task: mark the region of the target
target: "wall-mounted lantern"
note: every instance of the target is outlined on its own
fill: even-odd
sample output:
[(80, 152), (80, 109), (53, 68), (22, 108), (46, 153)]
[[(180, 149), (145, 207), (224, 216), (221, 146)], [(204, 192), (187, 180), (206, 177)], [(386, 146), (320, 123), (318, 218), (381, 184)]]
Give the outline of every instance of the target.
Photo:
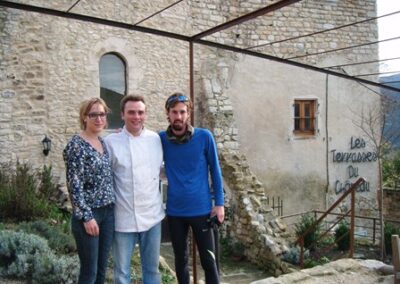
[(51, 141), (47, 136), (46, 134), (45, 137), (42, 141), (43, 147), (43, 153), (46, 157), (48, 155), (51, 149)]

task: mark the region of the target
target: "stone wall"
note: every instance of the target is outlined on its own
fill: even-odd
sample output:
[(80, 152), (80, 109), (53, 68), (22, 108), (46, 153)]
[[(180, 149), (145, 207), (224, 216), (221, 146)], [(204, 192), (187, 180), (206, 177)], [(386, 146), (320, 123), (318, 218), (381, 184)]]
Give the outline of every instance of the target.
[(276, 215), (270, 206), (268, 205), (264, 187), (251, 172), (244, 156), (229, 150), (222, 150), (220, 154), (225, 183), (228, 190), (229, 201), (226, 207), (228, 213), (225, 225), (225, 237), (231, 238), (240, 243), (244, 246), (244, 253), (249, 260), (255, 264), (269, 271), (275, 275), (279, 275), (288, 271), (286, 264), (281, 261), (281, 257), (289, 248), (289, 240), (291, 236), (285, 224)]
[[(376, 41), (378, 33), (376, 22), (371, 21), (323, 33), (316, 32), (355, 22), (376, 16), (376, 0), (339, 1), (333, 0), (324, 0), (322, 1), (301, 1), (278, 10), (207, 37), (205, 39), (233, 45), (242, 48), (255, 47), (250, 50), (265, 52), (279, 57), (288, 58), (293, 56), (316, 53), (349, 46), (359, 43)], [(232, 0), (216, 3), (212, 0), (204, 1), (191, 1), (192, 20), (195, 27), (195, 33), (228, 21), (234, 18), (259, 9), (279, 1), (267, 0), (242, 1)], [(378, 45), (368, 45), (359, 48), (344, 50), (337, 53), (341, 59), (337, 64), (378, 58)], [(297, 59), (304, 63), (321, 65), (324, 58), (330, 57), (330, 54), (321, 54)], [(282, 40), (303, 36), (301, 35), (315, 33), (315, 35), (287, 41)], [(375, 64), (362, 67), (377, 70), (378, 66)]]
[[(31, 163), (35, 168), (45, 164), (52, 164), (56, 176), (60, 177), (60, 182), (64, 181), (64, 167), (62, 159), (62, 151), (71, 135), (79, 131), (78, 114), (79, 103), (89, 97), (100, 95), (99, 80), (99, 61), (102, 55), (108, 52), (115, 52), (125, 59), (127, 67), (127, 93), (136, 93), (144, 95), (149, 107), (147, 127), (156, 130), (164, 129), (167, 124), (163, 109), (163, 103), (169, 94), (178, 91), (187, 92), (189, 75), (182, 66), (188, 66), (187, 47), (184, 43), (164, 38), (115, 28), (9, 9), (0, 8), (1, 37), (0, 70), (0, 119), (1, 123), (0, 136), (0, 162), (13, 162), (17, 160)], [(52, 141), (52, 149), (48, 157), (43, 156), (41, 142), (46, 134)]]
[(385, 188), (383, 192), (383, 213), (385, 218), (393, 220), (400, 220), (400, 190), (393, 190)]

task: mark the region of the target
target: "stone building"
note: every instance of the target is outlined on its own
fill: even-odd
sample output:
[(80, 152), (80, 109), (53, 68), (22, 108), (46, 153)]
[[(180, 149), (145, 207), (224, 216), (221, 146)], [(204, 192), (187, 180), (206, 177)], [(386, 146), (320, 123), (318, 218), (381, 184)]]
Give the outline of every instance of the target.
[[(373, 142), (369, 140), (361, 126), (380, 104), (380, 97), (374, 90), (358, 82), (274, 60), (269, 60), (198, 44), (194, 45), (194, 63), (195, 125), (209, 127), (217, 138), (227, 193), (230, 216), (226, 223), (226, 233), (245, 245), (248, 258), (263, 264), (278, 274), (284, 269), (277, 257), (287, 248), (285, 227), (266, 204), (266, 197), (280, 196), (284, 203), (283, 213), (288, 214), (313, 209), (325, 210), (360, 175), (369, 181), (357, 194), (357, 207), (360, 213), (375, 216), (378, 170)], [(149, 108), (148, 128), (156, 130), (164, 129), (167, 124), (162, 103), (174, 91), (189, 93), (189, 44), (182, 40), (97, 23), (6, 7), (2, 4), (0, 8), (0, 162), (28, 162), (35, 167), (51, 164), (61, 185), (65, 181), (62, 151), (69, 137), (79, 130), (77, 106), (83, 99), (93, 96), (103, 96), (114, 108), (112, 128), (120, 127), (117, 104), (122, 94), (135, 93), (145, 95)], [(377, 16), (375, 0), (319, 1), (302, 1), (208, 36), (206, 40), (259, 51), (281, 58), (320, 67), (377, 59), (378, 54), (376, 45), (323, 53), (332, 49), (349, 46), (357, 42), (377, 41), (377, 22), (370, 21), (340, 29), (335, 27)], [(148, 28), (163, 29), (175, 34), (193, 35), (275, 2), (270, 0), (236, 1), (191, 0), (182, 2), (138, 25)], [(134, 23), (169, 5), (172, 1), (101, 1), (84, 1), (56, 0), (50, 2), (39, 0), (15, 2), (71, 12), (121, 22)], [(334, 70), (342, 74), (373, 73), (379, 68), (375, 63)], [(41, 142), (45, 135), (52, 140), (52, 148), (48, 156), (43, 155)], [(325, 29), (333, 31), (287, 41), (282, 40)], [(112, 68), (118, 68), (117, 77), (111, 77)]]

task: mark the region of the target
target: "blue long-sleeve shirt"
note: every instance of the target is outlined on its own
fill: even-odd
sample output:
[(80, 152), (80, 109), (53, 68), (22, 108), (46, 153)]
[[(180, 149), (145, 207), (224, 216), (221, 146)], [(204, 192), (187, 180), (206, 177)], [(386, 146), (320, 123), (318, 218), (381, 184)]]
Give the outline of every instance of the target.
[[(184, 217), (200, 216), (210, 214), (212, 206), (212, 192), (215, 197), (215, 206), (224, 206), (224, 197), (222, 176), (218, 158), (217, 149), (213, 136), (209, 130), (195, 127), (193, 137), (187, 142), (182, 144), (174, 143), (167, 138), (165, 130), (160, 135), (163, 147), (165, 169), (168, 181), (167, 200), (167, 214), (171, 216)], [(211, 191), (209, 179), (209, 174), (211, 175), (212, 187)]]

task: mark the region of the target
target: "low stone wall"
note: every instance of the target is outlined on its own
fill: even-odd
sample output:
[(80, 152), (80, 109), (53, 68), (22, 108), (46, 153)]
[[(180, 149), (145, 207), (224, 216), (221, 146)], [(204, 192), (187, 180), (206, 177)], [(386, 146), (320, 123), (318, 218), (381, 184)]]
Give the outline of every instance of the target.
[(222, 150), (220, 154), (222, 169), (224, 176), (224, 181), (230, 189), (230, 199), (226, 208), (230, 213), (225, 223), (226, 228), (225, 235), (244, 245), (244, 253), (249, 260), (276, 275), (279, 275), (288, 271), (286, 264), (281, 261), (280, 256), (289, 249), (287, 240), (289, 236), (287, 226), (274, 214), (273, 210), (267, 203), (267, 197), (264, 192), (264, 187), (250, 171), (244, 156), (229, 150)]

